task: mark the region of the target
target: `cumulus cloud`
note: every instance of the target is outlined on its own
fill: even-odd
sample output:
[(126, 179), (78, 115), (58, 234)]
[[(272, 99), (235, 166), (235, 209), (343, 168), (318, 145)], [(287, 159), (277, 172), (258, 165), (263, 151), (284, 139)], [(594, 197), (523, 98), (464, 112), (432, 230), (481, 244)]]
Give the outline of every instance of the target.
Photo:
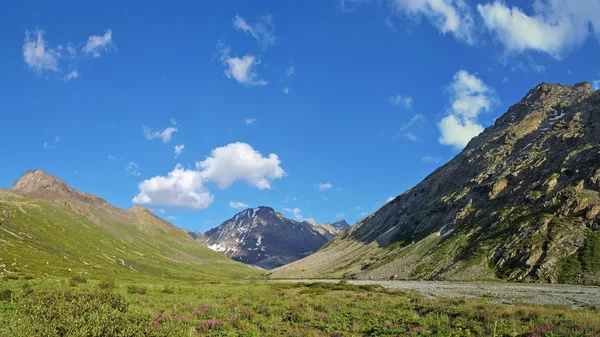
[(395, 197), (391, 196), (386, 200), (386, 204), (387, 203), (395, 199)]
[(177, 128), (173, 127), (167, 127), (166, 129), (162, 130), (154, 130), (144, 125), (142, 125), (144, 133), (147, 139), (150, 140), (158, 138), (160, 138), (163, 143), (167, 143), (171, 141), (173, 133), (177, 132), (178, 130)]
[(471, 44), (475, 43), (473, 32), (474, 26), (474, 22), (471, 8), (466, 3), (464, 0), (390, 0), (397, 13), (402, 14), (418, 19), (425, 17), (443, 34), (451, 34), (461, 41)]
[(486, 111), (490, 110), (495, 100), (495, 94), (494, 90), (488, 87), (481, 79), (476, 76), (471, 74), (464, 70), (460, 70), (454, 75), (453, 80), (449, 87), (451, 94), (451, 107), (447, 110), (448, 115), (437, 124), (441, 134), (439, 142), (444, 145), (451, 145), (458, 149), (464, 148), (471, 139), (481, 133), (485, 129), (479, 123), (477, 119), (480, 113)]
[(515, 6), (509, 7), (501, 1), (485, 4), (480, 4), (476, 7), (487, 29), (494, 33), (507, 52), (522, 52), (530, 50), (548, 54), (559, 60), (569, 50), (581, 46), (593, 32), (600, 39), (600, 1), (594, 0), (580, 0), (576, 1), (560, 0), (534, 0), (532, 8), (534, 12), (530, 15), (526, 14), (521, 8)]
[(230, 56), (230, 48), (225, 46), (220, 43), (218, 46), (221, 53), (221, 61), (226, 68), (225, 71), (227, 78), (236, 80), (239, 83), (246, 86), (263, 86), (268, 84), (268, 82), (260, 79), (255, 70), (256, 65), (260, 64), (260, 62), (254, 55), (246, 55), (242, 57), (234, 57)]
[(273, 22), (273, 16), (267, 14), (258, 17), (254, 23), (249, 23), (243, 18), (238, 15), (237, 14), (233, 22), (235, 28), (249, 34), (256, 39), (261, 47), (265, 48), (270, 45), (274, 45), (277, 39), (275, 35), (275, 26)]
[(134, 203), (155, 205), (178, 206), (197, 210), (206, 208), (213, 202), (214, 197), (204, 185), (204, 179), (201, 172), (194, 170), (184, 169), (179, 163), (173, 171), (169, 172), (167, 176), (157, 176), (147, 180), (142, 181), (138, 186), (140, 191), (132, 200)]
[(270, 180), (282, 178), (286, 173), (280, 166), (281, 162), (276, 154), (271, 154), (267, 157), (263, 157), (259, 152), (252, 148), (249, 144), (237, 142), (212, 150), (211, 155), (203, 161), (196, 163), (197, 168), (202, 170), (203, 176), (207, 179), (216, 182), (221, 189), (228, 188), (235, 180), (242, 180), (260, 189), (271, 189)]
[(593, 80), (592, 83), (592, 87), (594, 91), (599, 90), (600, 88), (600, 79), (596, 79), (598, 80)]
[(140, 174), (138, 170), (139, 167), (137, 163), (133, 162), (129, 162), (125, 169), (128, 173), (134, 176), (140, 176)]
[(328, 183), (319, 183), (317, 186), (317, 187), (319, 191), (323, 191), (331, 189), (333, 186), (332, 184)]
[(247, 118), (245, 121), (246, 124), (248, 125), (252, 125), (256, 123), (257, 121), (257, 119), (253, 118)]
[(23, 56), (26, 63), (31, 69), (39, 73), (45, 70), (56, 72), (60, 70), (58, 65), (61, 55), (59, 51), (49, 47), (44, 39), (45, 32), (42, 30), (37, 30), (32, 33), (26, 30), (25, 37), (25, 41), (23, 47)]
[(104, 35), (95, 35), (89, 36), (88, 40), (82, 51), (87, 54), (91, 55), (95, 58), (100, 57), (102, 52), (108, 52), (116, 49), (114, 42), (112, 40), (112, 32), (109, 28)]
[(317, 223), (314, 218), (307, 218), (303, 217), (301, 209), (297, 208), (292, 209), (288, 208), (284, 208), (282, 209), (286, 212), (288, 212), (293, 214), (295, 220), (301, 222), (307, 222), (315, 224)]
[(182, 145), (176, 145), (174, 148), (175, 157), (177, 157), (181, 154), (185, 147), (184, 144), (180, 144)]
[(413, 99), (411, 96), (397, 95), (389, 98), (389, 101), (396, 106), (402, 106), (407, 108), (411, 108), (412, 107)]
[(74, 70), (75, 71), (72, 71), (65, 76), (65, 80), (68, 81), (72, 79), (75, 79), (79, 77), (78, 71)]
[(235, 209), (246, 208), (248, 207), (248, 205), (244, 203), (237, 201), (230, 201), (229, 204), (230, 207)]

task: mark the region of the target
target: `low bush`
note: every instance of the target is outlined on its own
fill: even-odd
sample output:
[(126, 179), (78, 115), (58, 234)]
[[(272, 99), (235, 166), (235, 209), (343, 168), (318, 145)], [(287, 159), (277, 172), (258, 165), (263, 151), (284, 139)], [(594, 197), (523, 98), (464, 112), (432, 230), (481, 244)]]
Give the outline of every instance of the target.
[(87, 283), (87, 279), (79, 275), (75, 275), (69, 279), (69, 285), (73, 287), (74, 287), (80, 284), (84, 284)]
[(131, 294), (146, 294), (147, 292), (147, 288), (143, 286), (135, 285), (128, 285), (127, 288), (127, 292)]
[(106, 278), (108, 279), (103, 279), (99, 281), (98, 286), (100, 289), (109, 290), (113, 289), (116, 287), (116, 283), (114, 279), (110, 279)]
[(11, 300), (12, 292), (13, 291), (6, 289), (2, 289), (4, 290), (0, 290), (0, 301), (9, 301)]
[(166, 284), (168, 285), (165, 285), (162, 291), (163, 293), (170, 294), (174, 294), (175, 292), (175, 287), (172, 285)]

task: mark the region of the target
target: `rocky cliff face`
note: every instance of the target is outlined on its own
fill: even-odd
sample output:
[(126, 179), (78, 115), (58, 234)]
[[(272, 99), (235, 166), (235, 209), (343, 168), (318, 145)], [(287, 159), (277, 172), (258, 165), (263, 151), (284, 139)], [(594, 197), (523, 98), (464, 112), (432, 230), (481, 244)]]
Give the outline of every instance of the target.
[(219, 226), (204, 233), (194, 233), (193, 236), (210, 248), (238, 261), (258, 266), (264, 269), (269, 269), (286, 264), (311, 254), (325, 244), (339, 232), (338, 228), (344, 228), (343, 224), (338, 222), (336, 226), (330, 225), (326, 226), (291, 220), (276, 212), (271, 207), (260, 207), (241, 211), (232, 218), (224, 222)]
[(591, 262), (600, 257), (600, 129), (600, 92), (593, 92), (588, 82), (571, 86), (541, 84), (529, 91), (522, 101), (513, 106), (489, 128), (473, 139), (461, 153), (413, 188), (403, 193), (336, 239), (325, 248), (308, 258), (273, 271), (274, 277), (344, 276), (360, 278), (453, 279), (477, 279), (498, 278), (519, 281), (570, 282), (600, 282), (600, 263)]

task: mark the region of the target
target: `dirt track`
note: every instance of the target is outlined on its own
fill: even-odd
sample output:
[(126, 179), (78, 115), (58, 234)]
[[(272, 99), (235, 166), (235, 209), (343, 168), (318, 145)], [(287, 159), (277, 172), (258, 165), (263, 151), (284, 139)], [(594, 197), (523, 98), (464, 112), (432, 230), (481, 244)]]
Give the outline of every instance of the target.
[[(600, 287), (567, 285), (539, 284), (497, 283), (479, 283), (412, 281), (381, 281), (359, 280), (349, 280), (350, 284), (360, 285), (367, 284), (377, 284), (390, 289), (409, 291), (415, 291), (429, 298), (467, 298), (486, 299), (497, 303), (510, 304), (524, 303), (540, 305), (551, 304), (567, 305), (573, 307), (582, 307), (587, 305), (600, 307)], [(339, 282), (339, 280), (281, 280), (280, 282)]]

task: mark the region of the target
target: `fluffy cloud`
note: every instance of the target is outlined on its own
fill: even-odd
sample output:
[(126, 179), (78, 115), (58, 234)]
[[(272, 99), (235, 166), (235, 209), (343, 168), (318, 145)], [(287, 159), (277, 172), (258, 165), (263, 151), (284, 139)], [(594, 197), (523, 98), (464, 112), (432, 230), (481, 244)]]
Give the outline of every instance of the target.
[(596, 79), (598, 80), (593, 80), (592, 83), (592, 87), (594, 91), (600, 89), (600, 79)]
[(263, 157), (260, 153), (252, 148), (249, 144), (237, 142), (212, 150), (211, 155), (201, 162), (196, 163), (197, 168), (202, 170), (204, 178), (216, 182), (221, 189), (228, 188), (235, 180), (244, 180), (249, 184), (260, 189), (270, 189), (270, 179), (277, 179), (281, 178), (285, 175), (285, 171), (280, 167), (280, 160), (276, 154), (271, 154), (267, 157)]
[(108, 52), (116, 49), (116, 48), (112, 40), (112, 30), (106, 30), (105, 34), (100, 36), (101, 35), (93, 35), (89, 37), (87, 42), (82, 51), (87, 54), (91, 55), (95, 58), (100, 57), (102, 52)]
[(154, 139), (159, 138), (161, 139), (163, 143), (167, 143), (171, 141), (173, 133), (177, 132), (178, 130), (177, 128), (173, 127), (168, 127), (165, 129), (161, 131), (162, 130), (154, 130), (144, 125), (142, 125), (144, 133), (147, 139), (150, 140)]
[(128, 173), (134, 176), (140, 176), (140, 174), (138, 170), (139, 166), (134, 162), (129, 162), (125, 169)]
[(290, 89), (288, 87), (284, 87), (286, 88), (282, 89), (282, 91), (285, 95), (289, 94)]
[(533, 15), (527, 15), (518, 7), (508, 7), (502, 2), (496, 1), (492, 3), (478, 5), (477, 9), (486, 27), (497, 36), (508, 52), (521, 52), (531, 50), (548, 54), (558, 59), (568, 51), (583, 44), (593, 31), (600, 39), (600, 1), (594, 0), (580, 0), (576, 1), (562, 0), (534, 0), (533, 5)]
[(317, 187), (319, 191), (323, 191), (331, 189), (333, 186), (332, 184), (328, 183), (319, 183), (317, 186)]
[(343, 219), (345, 217), (345, 213), (338, 213), (337, 215), (336, 213), (336, 218), (339, 219)]
[(79, 77), (78, 71), (74, 70), (75, 71), (72, 71), (65, 76), (65, 80), (68, 81), (72, 79), (75, 79)]
[(246, 124), (249, 125), (255, 124), (257, 121), (257, 119), (253, 118), (247, 118), (245, 121)]
[(481, 133), (485, 129), (479, 123), (477, 119), (479, 114), (484, 111), (489, 111), (495, 100), (495, 94), (494, 90), (490, 88), (480, 79), (464, 70), (460, 70), (454, 75), (453, 80), (449, 87), (452, 96), (451, 106), (448, 110), (448, 116), (445, 117), (437, 124), (441, 134), (439, 142), (444, 145), (451, 145), (458, 149), (464, 148), (471, 139)]
[(397, 95), (389, 98), (389, 101), (396, 106), (403, 106), (407, 108), (412, 108), (413, 98), (410, 96)]
[(221, 61), (226, 68), (225, 71), (227, 78), (236, 80), (239, 83), (246, 86), (263, 86), (268, 84), (268, 82), (260, 79), (255, 70), (256, 65), (260, 64), (260, 62), (254, 55), (246, 55), (240, 58), (230, 56), (230, 48), (223, 45), (224, 44), (219, 43), (218, 47), (221, 53)]
[(61, 56), (60, 52), (48, 46), (44, 38), (45, 31), (40, 30), (33, 31), (33, 38), (31, 32), (26, 31), (25, 40), (23, 47), (23, 56), (26, 63), (30, 68), (39, 73), (45, 70), (57, 72), (59, 69), (58, 63)]
[(175, 157), (177, 157), (181, 154), (185, 147), (182, 143), (181, 145), (176, 145), (174, 148)]
[(204, 186), (204, 179), (200, 171), (184, 169), (181, 165), (177, 165), (173, 171), (169, 172), (167, 176), (157, 176), (142, 182), (138, 185), (140, 192), (132, 199), (133, 203), (156, 205), (178, 206), (197, 210), (206, 208), (213, 202), (214, 198)]
[(275, 30), (275, 26), (273, 22), (273, 17), (270, 15), (263, 15), (257, 18), (257, 20), (253, 23), (249, 23), (244, 19), (237, 14), (233, 22), (235, 28), (249, 34), (256, 39), (262, 48), (265, 48), (270, 45), (274, 45), (276, 42)]
[(237, 201), (230, 201), (229, 204), (230, 207), (235, 209), (246, 208), (248, 207), (248, 205), (244, 203)]
[(417, 19), (425, 17), (443, 34), (449, 33), (455, 36), (459, 40), (471, 44), (475, 43), (473, 33), (474, 23), (471, 9), (464, 0), (390, 0), (398, 13), (407, 15)]
[(390, 195), (386, 201), (386, 203), (387, 203), (395, 199), (395, 197), (391, 196)]
[(297, 208), (292, 209), (288, 208), (283, 208), (283, 211), (288, 212), (293, 214), (295, 220), (300, 222), (304, 222), (303, 221), (315, 224), (318, 223), (312, 218), (307, 218), (303, 217), (301, 209)]

